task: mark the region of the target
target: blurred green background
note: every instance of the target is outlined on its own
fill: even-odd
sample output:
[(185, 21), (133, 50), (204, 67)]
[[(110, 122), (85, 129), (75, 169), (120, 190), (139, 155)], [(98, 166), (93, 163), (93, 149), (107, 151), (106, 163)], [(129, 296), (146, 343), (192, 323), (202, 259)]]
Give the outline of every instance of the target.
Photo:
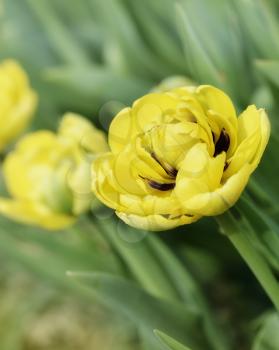
[[(0, 217), (0, 350), (129, 350), (185, 350), (187, 345), (193, 350), (279, 350), (279, 318), (257, 281), (225, 238), (220, 234), (213, 219), (204, 219), (193, 225), (158, 234), (132, 230), (116, 220), (110, 210), (102, 208), (82, 217), (75, 226), (64, 232), (51, 233), (15, 223)], [(238, 207), (244, 225), (249, 220), (248, 236), (278, 276), (279, 268), (279, 231), (278, 208), (279, 188), (278, 183), (279, 165), (277, 153), (279, 148), (279, 2), (275, 0), (5, 0), (0, 2), (0, 59), (14, 58), (20, 61), (29, 74), (33, 86), (39, 94), (40, 104), (31, 129), (45, 128), (56, 129), (62, 114), (71, 111), (83, 114), (105, 131), (116, 112), (169, 77), (184, 77), (198, 84), (209, 83), (224, 89), (232, 98), (239, 111), (252, 103), (267, 109), (272, 123), (272, 136), (262, 164), (253, 177)]]

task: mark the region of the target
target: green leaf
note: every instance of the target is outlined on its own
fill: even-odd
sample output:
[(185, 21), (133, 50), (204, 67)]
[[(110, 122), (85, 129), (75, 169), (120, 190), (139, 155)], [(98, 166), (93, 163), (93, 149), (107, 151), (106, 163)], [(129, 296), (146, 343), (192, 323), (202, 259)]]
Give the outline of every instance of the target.
[[(119, 221), (117, 225), (113, 222), (99, 222), (100, 229), (105, 232), (106, 236), (114, 248), (122, 258), (135, 279), (140, 282), (145, 289), (153, 295), (172, 300), (179, 299), (175, 289), (163, 270), (160, 263), (156, 259), (149, 248), (147, 243), (148, 239), (145, 235), (146, 233), (134, 229), (126, 225)], [(139, 236), (140, 240), (133, 243), (125, 240), (125, 237), (132, 237), (133, 234)]]
[(127, 281), (122, 278), (102, 273), (93, 273), (71, 272), (70, 276), (74, 277), (83, 285), (90, 288), (91, 292), (98, 295), (101, 299), (106, 301), (107, 305), (117, 312), (124, 314), (134, 322), (139, 327), (145, 330), (153, 338), (153, 329), (159, 329), (184, 342), (188, 343), (196, 349), (204, 349), (209, 347), (200, 331), (199, 317), (196, 313), (182, 304), (175, 302), (171, 303), (167, 301), (153, 297), (138, 286)]
[[(103, 247), (99, 247), (95, 245), (85, 246), (75, 238), (75, 244), (73, 247), (73, 235), (80, 235), (82, 230), (84, 233), (88, 230), (81, 219), (72, 229), (73, 233), (69, 230), (65, 232), (60, 232), (55, 235), (53, 232), (44, 231), (43, 229), (35, 228), (11, 222), (4, 218), (0, 217), (0, 223), (1, 227), (0, 236), (0, 241), (8, 238), (16, 244), (18, 252), (22, 251), (28, 253), (25, 249), (26, 244), (35, 250), (39, 250), (40, 254), (37, 258), (34, 254), (34, 261), (40, 262), (41, 258), (43, 261), (48, 260), (56, 266), (55, 271), (64, 274), (65, 270), (73, 268), (80, 269), (93, 269), (116, 273), (120, 271), (118, 261), (112, 253), (105, 255), (102, 253)], [(96, 234), (96, 230), (92, 224), (89, 231), (91, 235)], [(11, 244), (11, 249), (14, 247)]]
[[(151, 47), (154, 51), (158, 58), (160, 60), (164, 59), (165, 64), (169, 67), (165, 74), (165, 75), (178, 74), (180, 71), (182, 75), (183, 74), (187, 73), (187, 69), (183, 55), (182, 49), (179, 45), (178, 37), (166, 26), (161, 24), (162, 23), (156, 15), (150, 8), (149, 4), (143, 4), (143, 2), (134, 1), (129, 4), (132, 8), (138, 19), (141, 29), (142, 34), (146, 42), (148, 42)], [(169, 24), (173, 26), (173, 22)], [(172, 6), (167, 6), (170, 7), (172, 10)]]
[(31, 8), (38, 17), (49, 39), (49, 43), (55, 51), (58, 56), (66, 63), (77, 66), (90, 64), (90, 60), (83, 48), (80, 44), (73, 39), (73, 37), (66, 26), (63, 24), (62, 19), (58, 17), (53, 6), (51, 2), (43, 0), (38, 1), (36, 0), (27, 0)]
[[(201, 83), (210, 83), (215, 85), (224, 89), (240, 101), (246, 100), (253, 87), (252, 78), (249, 65), (247, 65), (243, 49), (243, 37), (240, 30), (237, 16), (231, 2), (219, 0), (204, 1), (198, 0), (178, 0), (177, 5), (177, 15), (178, 23), (185, 54), (191, 73), (196, 80)], [(239, 76), (243, 75), (247, 78), (239, 85)]]
[(152, 248), (153, 254), (158, 260), (160, 264), (165, 271), (170, 280), (170, 282), (177, 290), (182, 300), (190, 307), (197, 310), (203, 320), (202, 327), (209, 341), (214, 349), (222, 350), (223, 348), (230, 349), (229, 343), (222, 332), (222, 330), (217, 323), (212, 313), (202, 292), (197, 283), (191, 275), (186, 266), (183, 265), (165, 244), (154, 236), (150, 236), (148, 239), (148, 243)]
[(164, 344), (161, 343), (163, 342), (159, 342), (156, 336), (150, 336), (150, 332), (148, 331), (147, 333), (146, 329), (139, 328), (140, 342), (140, 349), (143, 350), (166, 350)]
[(265, 318), (260, 330), (255, 338), (253, 343), (252, 350), (278, 350), (279, 348), (279, 315), (274, 313), (270, 314), (266, 317)]
[(154, 330), (154, 332), (158, 339), (165, 345), (166, 345), (169, 350), (192, 350), (166, 334), (165, 333), (158, 330)]
[(242, 197), (237, 204), (241, 218), (239, 221), (245, 228), (245, 233), (257, 250), (261, 252), (265, 257), (272, 267), (279, 271), (279, 225), (268, 215), (260, 208), (254, 204), (250, 197), (246, 196), (242, 196)]
[(76, 107), (84, 107), (92, 110), (92, 103), (98, 110), (102, 105), (103, 103), (111, 100), (115, 100), (126, 103), (130, 103), (135, 99), (144, 94), (150, 89), (152, 85), (138, 78), (132, 78), (103, 67), (101, 66), (92, 66), (85, 68), (65, 67), (48, 69), (43, 73), (43, 77), (48, 84), (56, 89), (55, 92), (59, 92), (58, 99), (58, 103), (62, 99), (63, 103), (67, 108), (75, 106)]
[[(252, 42), (256, 49), (264, 58), (273, 59), (279, 59), (279, 44), (278, 40), (279, 34), (279, 30), (278, 19), (276, 18), (274, 9), (271, 5), (271, 1), (255, 0), (235, 0), (237, 10), (242, 21), (241, 23), (246, 30), (249, 36), (248, 45)], [(265, 28), (263, 32), (262, 28)]]
[[(49, 48), (45, 35), (41, 29), (39, 24), (34, 17), (32, 11), (25, 1), (27, 0), (13, 0), (12, 2), (8, 0), (3, 0), (3, 6), (4, 10), (1, 14), (0, 37), (1, 58), (12, 57), (16, 58), (25, 63), (28, 67), (28, 69), (32, 69), (34, 67), (41, 67), (55, 62), (55, 58)], [(33, 50), (35, 46), (37, 50)]]
[(186, 58), (188, 66), (192, 74), (193, 78), (200, 82), (211, 83), (217, 85), (222, 85), (221, 76), (214, 64), (211, 58), (205, 50), (194, 29), (191, 24), (191, 20), (189, 16), (180, 3), (176, 5), (177, 12), (178, 28), (182, 38), (184, 47), (184, 51)]
[(277, 310), (279, 310), (279, 284), (272, 270), (265, 259), (257, 248), (257, 243), (254, 242), (253, 237), (254, 237), (258, 240), (257, 236), (249, 222), (241, 212), (236, 210), (236, 208), (232, 208), (221, 215), (214, 217), (219, 224), (221, 232), (227, 236), (254, 274), (274, 305)]
[(263, 74), (263, 75), (266, 79), (274, 84), (279, 87), (279, 60), (259, 60), (259, 59), (255, 61), (255, 65), (259, 72)]
[(97, 0), (91, 0), (92, 8), (99, 13), (107, 38), (107, 40), (115, 42), (116, 47), (120, 50), (125, 61), (126, 71), (130, 71), (134, 72), (139, 76), (144, 76), (147, 80), (151, 78), (160, 78), (164, 77), (165, 72), (168, 71), (168, 66), (161, 63), (146, 45), (136, 27), (131, 15), (124, 6), (122, 2), (117, 0), (108, 0), (104, 2)]
[(187, 270), (180, 262), (171, 251), (163, 242), (153, 235), (150, 235), (147, 242), (152, 249), (152, 254), (157, 258), (160, 265), (164, 270), (169, 279), (171, 284), (176, 288), (178, 293), (180, 297), (186, 304), (191, 305), (191, 307), (199, 309), (201, 305), (199, 303), (199, 294), (197, 286), (193, 278)]

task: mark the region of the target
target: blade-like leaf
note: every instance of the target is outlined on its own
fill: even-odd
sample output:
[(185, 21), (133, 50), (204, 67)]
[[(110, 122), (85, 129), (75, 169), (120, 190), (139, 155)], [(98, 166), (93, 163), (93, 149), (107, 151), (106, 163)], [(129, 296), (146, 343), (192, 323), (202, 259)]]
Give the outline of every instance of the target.
[(102, 25), (109, 41), (113, 40), (121, 53), (125, 61), (126, 70), (135, 72), (139, 76), (143, 76), (147, 79), (154, 78), (162, 78), (168, 69), (168, 67), (158, 60), (154, 54), (152, 53), (144, 42), (136, 27), (131, 15), (124, 6), (121, 1), (115, 0), (108, 0), (104, 2), (97, 0), (91, 0), (93, 10), (98, 12), (102, 21)]
[(135, 279), (141, 283), (141, 284), (147, 291), (156, 296), (173, 300), (178, 299), (178, 295), (170, 280), (168, 279), (159, 263), (154, 257), (148, 246), (147, 239), (146, 237), (135, 243), (130, 243), (124, 240), (124, 234), (127, 237), (137, 232), (128, 226), (125, 225), (120, 222), (116, 225), (112, 222), (99, 222), (100, 229), (105, 232), (106, 236), (114, 248), (122, 258)]
[(270, 314), (264, 318), (264, 321), (257, 335), (254, 340), (252, 350), (278, 350), (279, 348), (279, 331), (278, 333), (279, 325), (279, 315), (274, 313)]
[(213, 348), (217, 350), (228, 349), (230, 348), (229, 343), (223, 333), (213, 316), (213, 315), (201, 290), (195, 280), (187, 270), (166, 245), (161, 241), (152, 235), (148, 240), (148, 244), (152, 247), (153, 253), (159, 261), (162, 268), (164, 268), (170, 280), (172, 285), (176, 288), (182, 299), (185, 303), (199, 312), (203, 320), (203, 328), (206, 335)]
[(125, 103), (130, 103), (135, 99), (144, 94), (150, 89), (152, 85), (140, 79), (135, 79), (113, 71), (100, 66), (92, 66), (87, 68), (70, 68), (66, 67), (49, 69), (43, 73), (43, 77), (47, 83), (56, 88), (56, 93), (60, 88), (60, 94), (58, 97), (61, 102), (61, 96), (62, 98), (63, 104), (71, 107), (76, 106), (84, 106), (89, 108), (95, 104), (95, 108), (100, 108), (102, 104), (111, 100), (115, 100)]
[(165, 333), (158, 330), (154, 330), (154, 332), (158, 339), (165, 345), (166, 345), (169, 350), (192, 350), (166, 334)]
[(190, 21), (189, 16), (180, 3), (179, 2), (176, 6), (178, 24), (184, 46), (184, 51), (187, 61), (187, 63), (193, 78), (200, 82), (211, 83), (217, 85), (222, 85), (221, 76), (217, 69), (214, 65), (211, 58), (205, 50), (197, 36), (191, 24), (191, 19)]
[(180, 73), (183, 74), (187, 73), (187, 69), (183, 55), (182, 49), (178, 44), (177, 37), (174, 37), (168, 27), (164, 26), (150, 9), (149, 7), (140, 2), (135, 1), (129, 3), (137, 17), (140, 22), (142, 33), (146, 41), (150, 43), (150, 45), (157, 55), (159, 60), (164, 59), (165, 63), (169, 66), (169, 72), (166, 71), (165, 75), (176, 74)]
[(58, 18), (54, 8), (51, 2), (43, 0), (37, 1), (31, 0), (27, 0), (31, 8), (38, 17), (41, 22), (44, 29), (49, 38), (50, 45), (51, 45), (59, 57), (66, 63), (79, 66), (82, 65), (86, 65), (90, 64), (90, 60), (84, 50), (82, 46), (78, 45), (80, 44), (74, 40), (71, 34), (68, 30), (63, 23), (61, 18)]
[[(235, 0), (236, 8), (242, 21), (242, 25), (246, 30), (249, 36), (249, 41), (248, 45), (252, 43), (255, 47), (262, 57), (270, 59), (279, 59), (279, 41), (278, 43), (279, 30), (278, 19), (274, 16), (275, 12), (272, 6), (270, 1), (256, 0)], [(266, 28), (263, 32), (262, 28)]]
[(265, 78), (274, 84), (278, 87), (279, 87), (279, 60), (256, 60), (255, 63), (256, 68), (263, 74)]
[(279, 225), (269, 216), (260, 208), (255, 205), (251, 199), (247, 196), (245, 197), (243, 196), (239, 201), (237, 205), (238, 210), (241, 214), (241, 220), (247, 229), (246, 228), (245, 233), (253, 243), (256, 249), (258, 249), (265, 257), (273, 267), (279, 271)]
[(266, 260), (259, 251), (253, 239), (254, 236), (258, 240), (257, 234), (256, 234), (243, 213), (234, 208), (216, 217), (216, 219), (220, 227), (221, 232), (226, 235), (250, 268), (267, 294), (277, 310), (279, 310), (279, 285), (273, 272)]
[(107, 274), (97, 273), (87, 273), (71, 272), (71, 276), (73, 277), (86, 287), (91, 289), (92, 293), (99, 295), (114, 311), (122, 313), (131, 319), (138, 326), (146, 330), (153, 338), (153, 329), (159, 329), (167, 333), (183, 342), (185, 342), (196, 349), (204, 349), (208, 347), (201, 332), (197, 314), (180, 303), (172, 303), (153, 297), (138, 286), (128, 282), (122, 278)]

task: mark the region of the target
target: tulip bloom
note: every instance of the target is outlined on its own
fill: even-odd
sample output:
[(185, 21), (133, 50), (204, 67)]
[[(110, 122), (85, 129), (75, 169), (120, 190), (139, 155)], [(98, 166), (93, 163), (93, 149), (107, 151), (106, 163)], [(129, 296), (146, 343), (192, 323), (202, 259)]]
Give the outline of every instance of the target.
[(5, 60), (0, 66), (0, 152), (12, 141), (22, 133), (28, 124), (32, 116), (37, 105), (37, 94), (30, 88), (28, 78), (27, 76), (19, 64), (12, 60)]
[(132, 107), (123, 109), (112, 121), (109, 132), (110, 152), (99, 157), (93, 163), (93, 191), (102, 202), (115, 210), (117, 215), (129, 225), (147, 230), (164, 230), (191, 223), (203, 216), (214, 216), (222, 213), (235, 204), (245, 187), (252, 172), (256, 169), (266, 147), (270, 133), (270, 126), (268, 118), (264, 110), (251, 105), (237, 118), (235, 108), (227, 95), (217, 88), (207, 85), (198, 87), (184, 87), (161, 93), (151, 93), (137, 100)]
[(5, 181), (12, 198), (0, 198), (0, 213), (16, 220), (50, 229), (61, 229), (73, 223), (78, 215), (88, 210), (92, 203), (93, 198), (90, 187), (91, 181), (90, 167), (91, 159), (87, 159), (88, 154), (93, 155), (98, 152), (103, 152), (108, 150), (107, 144), (104, 133), (98, 130), (85, 119), (80, 116), (72, 114), (66, 114), (62, 120), (58, 134), (44, 130), (28, 134), (18, 142), (14, 151), (8, 154), (3, 165), (3, 172)]

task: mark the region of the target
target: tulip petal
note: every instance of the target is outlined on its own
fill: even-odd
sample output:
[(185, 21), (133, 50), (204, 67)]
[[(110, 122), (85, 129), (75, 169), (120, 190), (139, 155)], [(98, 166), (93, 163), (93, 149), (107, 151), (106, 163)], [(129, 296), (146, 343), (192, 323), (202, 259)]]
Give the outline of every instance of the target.
[(267, 145), (270, 135), (270, 123), (268, 118), (266, 112), (262, 109), (257, 110), (255, 106), (253, 105), (247, 108), (241, 115), (238, 120), (239, 126), (239, 138), (240, 142), (245, 139), (252, 134), (253, 130), (255, 130), (257, 124), (258, 128), (257, 129), (260, 135), (260, 141), (257, 149), (251, 162), (252, 166), (253, 166), (253, 170), (257, 167), (260, 160)]
[[(209, 152), (212, 156), (214, 153), (214, 143), (212, 131), (211, 126), (209, 123), (210, 120), (207, 117), (207, 116), (201, 106), (198, 102), (194, 97), (184, 97), (183, 99), (183, 103), (184, 107), (180, 106), (180, 109), (184, 108), (187, 112), (192, 114), (192, 118), (194, 123), (197, 123), (200, 129), (206, 138), (204, 139), (207, 144)], [(183, 118), (178, 118), (182, 121), (183, 121)]]
[(252, 165), (252, 172), (257, 167), (260, 160), (267, 145), (269, 139), (270, 133), (270, 124), (267, 115), (263, 109), (257, 110), (255, 106), (251, 105), (241, 115), (238, 122), (239, 124), (239, 132), (238, 136), (239, 144), (234, 154), (230, 160), (229, 158), (229, 165), (224, 174), (224, 179), (228, 178), (237, 172), (244, 164), (248, 163)]
[(16, 149), (7, 156), (3, 165), (3, 171), (7, 187), (12, 196), (19, 198), (33, 198), (36, 193), (40, 192), (39, 189), (51, 171), (51, 161), (50, 163), (51, 154), (56, 156), (51, 159), (57, 162), (59, 154), (56, 147), (57, 141), (54, 133), (47, 131), (38, 131), (24, 137), (17, 145)]
[(227, 150), (226, 149), (227, 157), (228, 157), (233, 154), (237, 146), (237, 128), (231, 123), (229, 119), (213, 110), (208, 110), (209, 125), (212, 121), (213, 123), (218, 125), (218, 133), (214, 135), (216, 139), (215, 145), (215, 149), (219, 138), (222, 132), (226, 132), (229, 138), (229, 146)]
[[(211, 191), (220, 186), (221, 181), (225, 164), (226, 154), (223, 152), (217, 156), (213, 158), (209, 155), (205, 144), (199, 143), (190, 149), (183, 161), (177, 175), (177, 183), (175, 191), (181, 193), (182, 197), (188, 198), (194, 193), (201, 190), (201, 188)], [(186, 183), (191, 180), (193, 181), (192, 185)], [(199, 189), (195, 188), (197, 185)]]
[(110, 125), (108, 142), (112, 152), (117, 153), (121, 151), (137, 133), (136, 127), (135, 127), (131, 112), (131, 108), (125, 108), (119, 112), (112, 121)]
[(157, 195), (151, 195), (142, 197), (127, 195), (120, 195), (120, 202), (122, 206), (122, 210), (119, 209), (118, 211), (123, 211), (124, 208), (126, 213), (134, 214), (142, 216), (146, 215), (150, 215), (150, 213), (157, 214), (166, 215), (171, 213), (175, 216), (182, 215), (184, 212), (180, 205), (180, 204), (176, 197), (171, 193), (164, 197), (161, 197)]
[(211, 192), (205, 192), (201, 191), (195, 195), (191, 198), (182, 202), (183, 207), (189, 212), (191, 212), (197, 215), (211, 216), (218, 215), (229, 209), (232, 205), (233, 206), (240, 196), (246, 185), (249, 179), (252, 169), (251, 165), (246, 164), (240, 171), (231, 177), (220, 187), (216, 190)]
[(119, 207), (119, 191), (116, 190), (114, 186), (112, 186), (109, 180), (113, 177), (112, 170), (112, 166), (113, 158), (112, 154), (108, 153), (108, 154), (100, 156), (93, 161), (91, 172), (92, 170), (92, 188), (97, 198), (107, 205), (109, 207), (114, 209)]
[[(143, 195), (144, 193), (143, 189), (138, 184), (137, 179), (140, 180), (140, 175), (136, 166), (140, 164), (145, 165), (145, 163), (140, 161), (133, 152), (132, 149), (133, 149), (132, 145), (129, 145), (115, 157), (113, 164), (113, 172), (117, 186), (120, 190), (132, 194)], [(144, 170), (148, 172), (148, 168)], [(157, 173), (153, 171), (155, 175)]]
[(192, 123), (176, 123), (174, 124), (168, 124), (164, 125), (160, 128), (155, 128), (150, 131), (151, 146), (157, 156), (173, 167), (175, 169), (176, 169), (188, 150), (190, 148), (199, 141), (203, 138), (206, 139), (202, 129), (196, 124)]
[(130, 214), (120, 212), (116, 212), (117, 216), (127, 224), (133, 227), (138, 228), (143, 230), (154, 231), (158, 231), (171, 229), (179, 226), (195, 222), (199, 219), (199, 216), (189, 216), (183, 215), (176, 218), (171, 219), (167, 217), (160, 215), (155, 215), (141, 216)]
[(0, 66), (0, 84), (1, 88), (0, 95), (0, 119), (1, 123), (0, 136), (0, 150), (1, 150), (21, 133), (26, 127), (33, 115), (33, 113), (37, 105), (37, 94), (30, 88), (28, 78), (25, 72), (17, 62), (12, 60), (5, 60)]
[(42, 227), (47, 229), (54, 230), (62, 229), (67, 227), (71, 225), (75, 222), (75, 217), (61, 214), (56, 214), (52, 212), (47, 208), (43, 206), (33, 202), (29, 201), (12, 200), (0, 198), (0, 213), (12, 219), (28, 224)]
[(80, 115), (73, 113), (66, 113), (62, 118), (58, 132), (60, 136), (71, 138), (79, 145), (87, 151), (94, 154), (108, 151), (108, 146), (105, 135), (101, 130), (99, 130), (91, 123), (86, 119)]
[(37, 103), (37, 95), (31, 90), (26, 92), (16, 104), (10, 104), (10, 111), (5, 113), (0, 113), (6, 116), (5, 123), (1, 124), (1, 129), (0, 133), (1, 137), (1, 142), (3, 142), (8, 143), (14, 139), (25, 129), (32, 118), (33, 117), (33, 113), (36, 107)]
[(204, 107), (206, 112), (209, 110), (212, 110), (223, 116), (228, 118), (231, 124), (237, 129), (237, 118), (235, 109), (231, 100), (223, 91), (219, 89), (209, 85), (201, 85), (196, 90), (196, 94), (198, 98)]

